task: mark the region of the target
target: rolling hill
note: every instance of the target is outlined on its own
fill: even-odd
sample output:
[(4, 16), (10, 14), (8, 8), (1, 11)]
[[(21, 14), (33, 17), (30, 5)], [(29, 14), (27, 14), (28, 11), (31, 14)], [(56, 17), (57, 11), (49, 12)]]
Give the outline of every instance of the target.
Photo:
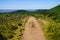
[(60, 5), (57, 5), (57, 6), (50, 9), (50, 11), (51, 11), (57, 14), (60, 14)]

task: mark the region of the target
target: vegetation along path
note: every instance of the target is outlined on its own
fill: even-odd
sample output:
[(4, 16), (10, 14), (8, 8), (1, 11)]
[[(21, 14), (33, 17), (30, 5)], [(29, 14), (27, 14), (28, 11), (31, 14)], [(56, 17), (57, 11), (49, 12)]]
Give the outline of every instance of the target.
[(44, 32), (43, 31), (39, 23), (36, 19), (37, 18), (31, 17), (30, 17), (27, 21), (25, 25), (25, 31), (23, 33), (22, 39), (20, 40), (45, 40)]

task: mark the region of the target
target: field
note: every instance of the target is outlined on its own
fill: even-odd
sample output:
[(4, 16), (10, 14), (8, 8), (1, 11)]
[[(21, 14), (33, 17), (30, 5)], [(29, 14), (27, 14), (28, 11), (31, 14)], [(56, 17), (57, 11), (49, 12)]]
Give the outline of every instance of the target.
[(60, 40), (60, 10), (59, 12), (60, 8), (60, 5), (57, 6), (51, 9), (47, 10), (37, 10), (32, 12), (24, 10), (18, 10), (13, 12), (5, 13), (0, 13), (0, 40), (20, 40), (23, 34), (23, 31), (25, 30), (24, 27), (25, 29), (25, 24), (30, 16), (32, 16), (36, 18), (42, 27), (43, 30), (46, 38), (46, 40)]

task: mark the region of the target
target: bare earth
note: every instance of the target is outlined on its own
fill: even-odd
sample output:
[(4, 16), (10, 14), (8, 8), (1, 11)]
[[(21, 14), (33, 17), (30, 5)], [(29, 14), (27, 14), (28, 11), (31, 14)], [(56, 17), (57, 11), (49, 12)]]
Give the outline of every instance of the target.
[(22, 39), (20, 40), (45, 40), (44, 32), (43, 31), (39, 23), (34, 17), (30, 17), (27, 21), (25, 25), (25, 31), (23, 33)]

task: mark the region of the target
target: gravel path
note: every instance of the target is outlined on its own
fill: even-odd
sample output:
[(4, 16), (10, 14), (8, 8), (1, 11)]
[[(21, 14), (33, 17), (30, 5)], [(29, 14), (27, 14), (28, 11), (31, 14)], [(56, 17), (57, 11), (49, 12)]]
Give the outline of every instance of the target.
[(20, 40), (45, 40), (44, 32), (43, 31), (39, 23), (36, 19), (37, 18), (31, 17), (30, 17), (27, 21), (25, 25), (25, 31), (23, 33), (22, 39)]

